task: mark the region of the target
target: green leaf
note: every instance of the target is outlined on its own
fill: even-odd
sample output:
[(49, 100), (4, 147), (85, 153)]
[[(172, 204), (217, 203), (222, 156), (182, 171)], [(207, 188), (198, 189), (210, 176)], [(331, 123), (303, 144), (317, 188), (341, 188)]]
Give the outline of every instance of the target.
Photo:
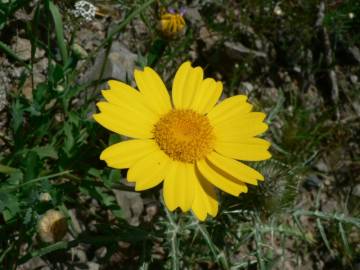
[(69, 155), (70, 155), (71, 149), (73, 148), (75, 140), (74, 139), (72, 132), (72, 128), (70, 124), (66, 123), (65, 122), (64, 129), (65, 137), (64, 142), (64, 146), (63, 148), (66, 154)]
[(30, 223), (32, 218), (33, 212), (32, 208), (28, 208), (25, 213), (23, 220), (23, 224), (28, 224)]
[(330, 252), (331, 256), (333, 256), (333, 252), (330, 246), (330, 244), (326, 235), (325, 230), (321, 222), (320, 218), (317, 218), (316, 221), (317, 226), (324, 243), (329, 252)]
[(338, 225), (339, 225), (339, 229), (342, 241), (344, 246), (347, 253), (347, 254), (351, 255), (352, 254), (349, 243), (348, 242), (346, 234), (343, 226), (341, 222), (339, 222)]
[(12, 167), (0, 164), (0, 173), (9, 174), (13, 173), (13, 172), (17, 171), (17, 169)]
[(66, 48), (64, 35), (63, 30), (63, 25), (61, 15), (57, 6), (51, 1), (49, 3), (49, 8), (54, 21), (55, 29), (55, 34), (62, 58), (64, 64), (67, 63), (68, 57), (67, 49)]
[(18, 201), (17, 197), (10, 193), (0, 192), (0, 209), (2, 209), (3, 216), (6, 221), (7, 221), (13, 218), (19, 213), (20, 209), (20, 205)]
[(110, 145), (121, 142), (121, 136), (118, 134), (111, 134), (109, 137), (108, 141), (109, 145)]
[(103, 180), (105, 185), (110, 188), (115, 184), (119, 183), (121, 179), (121, 171), (119, 170), (111, 170), (109, 176), (110, 177), (104, 177)]
[(47, 95), (48, 87), (46, 83), (39, 83), (33, 93), (33, 97), (35, 102), (40, 106), (44, 106), (47, 101)]
[(88, 171), (88, 174), (92, 176), (94, 176), (98, 178), (102, 177), (101, 176), (102, 171), (94, 168), (90, 168)]
[(147, 56), (147, 64), (150, 66), (154, 66), (159, 60), (163, 54), (165, 50), (168, 43), (164, 40), (162, 39), (159, 39), (155, 40), (149, 51), (148, 55)]
[(25, 159), (25, 180), (29, 180), (35, 178), (39, 173), (41, 165), (40, 159), (38, 155), (35, 151), (29, 151)]
[(8, 179), (7, 180), (8, 183), (12, 185), (18, 185), (22, 182), (23, 178), (23, 173), (19, 170), (14, 171), (16, 172), (11, 173)]
[(54, 146), (50, 145), (47, 145), (43, 146), (37, 146), (32, 149), (32, 151), (36, 152), (40, 159), (45, 158), (47, 158), (58, 159), (58, 155), (56, 150), (55, 150)]
[(19, 129), (23, 122), (23, 118), (24, 108), (23, 106), (18, 99), (12, 104), (11, 111), (12, 120), (11, 122), (12, 128), (14, 133), (17, 133), (18, 129)]

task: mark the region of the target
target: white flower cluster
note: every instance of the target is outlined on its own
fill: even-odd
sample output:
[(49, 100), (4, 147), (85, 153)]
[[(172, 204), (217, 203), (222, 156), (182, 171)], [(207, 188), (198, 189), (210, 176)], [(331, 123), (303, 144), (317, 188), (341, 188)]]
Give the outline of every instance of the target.
[(97, 9), (92, 3), (85, 1), (82, 0), (75, 3), (75, 9), (73, 12), (73, 13), (76, 17), (80, 17), (84, 18), (87, 22), (92, 21), (94, 18), (96, 13), (96, 9)]

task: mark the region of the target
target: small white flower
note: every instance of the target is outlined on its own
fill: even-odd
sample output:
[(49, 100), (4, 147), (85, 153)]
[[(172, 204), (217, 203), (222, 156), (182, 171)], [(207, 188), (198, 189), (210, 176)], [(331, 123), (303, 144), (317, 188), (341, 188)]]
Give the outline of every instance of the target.
[(92, 3), (85, 1), (82, 0), (75, 3), (75, 9), (73, 12), (73, 14), (77, 17), (81, 17), (85, 19), (85, 21), (92, 21), (95, 17), (96, 11), (97, 9)]
[(348, 12), (348, 16), (351, 20), (352, 19), (355, 17), (354, 13), (350, 12), (349, 14)]

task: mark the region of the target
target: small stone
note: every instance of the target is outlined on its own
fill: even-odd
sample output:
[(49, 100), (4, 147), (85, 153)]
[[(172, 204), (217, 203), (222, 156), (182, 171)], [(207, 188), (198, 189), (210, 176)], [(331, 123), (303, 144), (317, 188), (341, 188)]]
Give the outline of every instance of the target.
[(107, 248), (105, 247), (102, 247), (98, 248), (95, 252), (95, 256), (98, 258), (104, 258), (107, 252)]
[(241, 61), (244, 59), (244, 55), (254, 55), (255, 57), (266, 58), (267, 58), (267, 55), (263, 52), (258, 51), (250, 49), (246, 47), (242, 44), (240, 43), (236, 43), (227, 41), (227, 42), (224, 43), (226, 54), (231, 58)]
[(6, 88), (2, 85), (0, 85), (0, 111), (1, 111), (6, 107), (7, 103), (7, 95), (5, 89)]
[(321, 159), (322, 160), (320, 160), (315, 164), (315, 168), (321, 172), (329, 173), (327, 172), (329, 172), (329, 168), (327, 164)]
[(156, 215), (158, 212), (158, 206), (154, 203), (147, 205), (146, 207), (146, 211), (145, 209), (146, 215), (145, 214), (144, 219), (146, 222), (150, 222)]
[(321, 184), (321, 181), (317, 175), (311, 174), (313, 175), (309, 175), (305, 180), (303, 184), (306, 189), (310, 190), (315, 188), (316, 189), (320, 188)]
[(354, 84), (356, 84), (358, 81), (358, 76), (353, 74), (351, 75), (350, 76), (350, 81)]
[(88, 270), (98, 270), (100, 269), (100, 265), (98, 263), (92, 262), (87, 262)]
[(354, 46), (353, 47), (349, 47), (349, 49), (348, 50), (351, 55), (356, 62), (360, 63), (360, 49), (358, 47)]
[(300, 72), (302, 71), (300, 66), (294, 66), (293, 70), (298, 73), (302, 73)]
[[(30, 60), (31, 56), (31, 43), (28, 39), (20, 38), (18, 37), (17, 39), (16, 37), (16, 41), (12, 46), (13, 51), (16, 53), (19, 58), (25, 61)], [(45, 52), (46, 51), (37, 48), (35, 54), (35, 58), (39, 58), (44, 56)]]
[(200, 13), (198, 9), (196, 8), (187, 8), (186, 11), (185, 15), (186, 19), (187, 19), (194, 25), (203, 24), (203, 21)]
[(241, 83), (241, 90), (242, 90), (247, 94), (248, 94), (254, 90), (254, 86), (250, 83), (248, 82), (245, 82)]
[(284, 13), (280, 6), (278, 5), (276, 5), (273, 11), (275, 15), (279, 16), (283, 16), (284, 14)]
[(260, 39), (256, 39), (255, 42), (255, 47), (260, 50), (263, 49), (263, 44), (261, 40)]
[(219, 36), (214, 33), (215, 32), (210, 31), (207, 27), (204, 26), (200, 28), (199, 33), (200, 38), (205, 44), (205, 50), (209, 50), (216, 44), (219, 39)]
[[(140, 224), (140, 217), (144, 209), (144, 204), (140, 194), (138, 192), (134, 192), (118, 190), (113, 190), (116, 200), (118, 204), (121, 208), (122, 209), (123, 217), (130, 225), (135, 226), (139, 226)], [(122, 182), (127, 182), (126, 179), (123, 179)]]
[(352, 192), (352, 194), (358, 197), (360, 197), (360, 184), (357, 184), (354, 188)]
[[(82, 83), (96, 80), (105, 78), (109, 79), (111, 78), (122, 81), (128, 81), (133, 79), (133, 72), (135, 68), (135, 64), (137, 60), (137, 55), (133, 53), (127, 48), (122, 44), (118, 42), (113, 42), (110, 52), (106, 60), (105, 52), (104, 50), (97, 56), (94, 64), (89, 70), (83, 77), (80, 82)], [(101, 71), (104, 61), (106, 61), (103, 76), (100, 78)], [(102, 85), (97, 88), (101, 89), (105, 89), (103, 85)]]

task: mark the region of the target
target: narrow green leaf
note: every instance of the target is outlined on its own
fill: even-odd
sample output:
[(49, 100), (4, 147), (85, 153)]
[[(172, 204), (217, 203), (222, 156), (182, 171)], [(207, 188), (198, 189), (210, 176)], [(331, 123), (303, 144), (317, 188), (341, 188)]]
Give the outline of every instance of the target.
[(333, 256), (333, 252), (330, 246), (330, 244), (328, 240), (323, 226), (319, 217), (318, 219), (317, 217), (316, 222), (317, 226), (321, 236), (327, 249), (328, 249), (331, 255), (332, 256)]
[(0, 164), (0, 173), (9, 174), (13, 173), (14, 172), (18, 170), (15, 168)]
[(207, 244), (216, 262), (217, 261), (222, 267), (222, 269), (230, 269), (228, 261), (223, 251), (219, 251), (219, 249), (213, 242), (206, 228), (202, 225), (198, 223), (198, 228), (203, 237)]
[(260, 227), (258, 223), (256, 221), (255, 226), (255, 236), (254, 238), (256, 246), (256, 255), (258, 263), (258, 267), (260, 270), (264, 270), (266, 269), (265, 266), (264, 257), (262, 253), (262, 245), (261, 232), (259, 227)]
[(345, 231), (341, 222), (339, 222), (338, 225), (339, 225), (339, 229), (341, 237), (342, 240), (346, 251), (348, 255), (351, 255), (352, 254), (347, 238)]
[(51, 1), (49, 3), (49, 8), (54, 21), (55, 29), (55, 34), (62, 58), (64, 64), (67, 63), (68, 57), (67, 49), (66, 48), (64, 35), (63, 30), (63, 25), (61, 15), (57, 6)]
[(0, 188), (0, 192), (2, 192), (14, 190), (19, 188), (25, 186), (32, 184), (34, 184), (41, 181), (46, 180), (53, 178), (71, 173), (71, 170), (66, 170), (68, 171), (65, 171), (49, 175), (36, 178), (28, 181), (19, 185), (15, 186)]
[(30, 68), (25, 62), (25, 60), (21, 59), (8, 45), (0, 41), (0, 51), (2, 51), (10, 57), (14, 59), (22, 64), (29, 70)]

